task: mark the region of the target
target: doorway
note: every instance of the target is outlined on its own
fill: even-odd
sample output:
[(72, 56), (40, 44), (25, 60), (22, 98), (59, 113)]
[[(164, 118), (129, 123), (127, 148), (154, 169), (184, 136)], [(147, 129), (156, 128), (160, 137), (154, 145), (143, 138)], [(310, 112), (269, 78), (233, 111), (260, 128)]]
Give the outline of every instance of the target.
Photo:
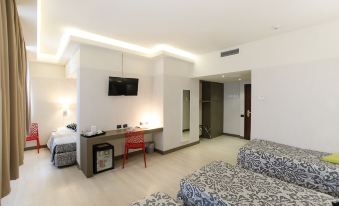
[(244, 87), (244, 113), (245, 111), (244, 118), (244, 137), (245, 139), (250, 140), (251, 134), (251, 84), (245, 84)]
[[(200, 88), (200, 122), (201, 136), (210, 138), (222, 135), (225, 136), (230, 136), (237, 137), (248, 140), (251, 139), (251, 73), (250, 69), (245, 71), (235, 72), (209, 76), (201, 77)], [(213, 128), (219, 128), (217, 133), (213, 136)], [(219, 109), (212, 109), (213, 102), (217, 107)], [(217, 93), (221, 93), (217, 99), (216, 96)], [(218, 85), (218, 87), (212, 87), (212, 85)], [(216, 120), (213, 123), (212, 120)]]

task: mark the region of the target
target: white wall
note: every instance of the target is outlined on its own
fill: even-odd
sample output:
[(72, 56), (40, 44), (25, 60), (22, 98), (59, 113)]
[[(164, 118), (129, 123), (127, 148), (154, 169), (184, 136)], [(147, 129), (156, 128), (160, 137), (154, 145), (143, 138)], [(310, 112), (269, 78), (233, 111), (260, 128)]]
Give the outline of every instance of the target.
[[(84, 131), (89, 130), (91, 125), (96, 125), (98, 129), (105, 130), (111, 130), (116, 129), (116, 125), (126, 123), (131, 126), (139, 126), (139, 122), (149, 122), (150, 126), (159, 126), (158, 117), (154, 115), (153, 106), (153, 64), (151, 59), (124, 53), (124, 77), (139, 78), (138, 96), (108, 96), (108, 88), (109, 76), (122, 76), (121, 69), (121, 52), (99, 47), (84, 45), (80, 45), (80, 73), (79, 78), (80, 82), (79, 89), (79, 119), (80, 131)], [(115, 155), (123, 154), (124, 139), (109, 142), (115, 146)], [(145, 141), (150, 141), (149, 135)]]
[[(107, 130), (115, 129), (117, 124), (127, 123), (132, 126), (138, 126), (140, 121), (145, 122), (149, 122), (149, 126), (164, 126), (164, 132), (155, 135), (156, 148), (160, 150), (165, 151), (187, 144), (198, 141), (199, 139), (199, 116), (198, 112), (191, 114), (191, 138), (187, 141), (182, 141), (182, 127), (180, 119), (182, 116), (182, 90), (191, 90), (191, 107), (193, 111), (198, 110), (199, 86), (199, 81), (190, 78), (193, 71), (193, 64), (188, 62), (165, 56), (160, 56), (153, 59), (145, 58), (130, 54), (124, 54), (124, 71), (125, 77), (139, 78), (139, 87), (137, 96), (108, 96), (108, 80), (109, 76), (121, 76), (121, 52), (104, 48), (86, 45), (80, 45), (79, 95), (79, 123), (80, 131), (84, 131), (90, 128), (91, 125), (96, 125), (98, 129)], [(124, 139), (109, 142), (115, 146), (115, 155), (123, 154)], [(150, 141), (151, 136), (146, 136), (146, 141)]]
[(66, 63), (65, 70), (65, 74), (66, 78), (76, 79), (78, 74), (78, 72), (80, 68), (80, 49), (78, 49), (71, 57), (67, 64)]
[(326, 60), (315, 62), (270, 68), (252, 71), (252, 137), (256, 138), (272, 140), (278, 142), (316, 150), (331, 152), (338, 152), (339, 144), (338, 138), (339, 130), (339, 59), (333, 60)]
[[(287, 65), (324, 59), (329, 59), (339, 57), (339, 44), (339, 20), (322, 25), (318, 25), (290, 32), (237, 46), (199, 56), (195, 69), (194, 76), (202, 76), (220, 74), (228, 72), (232, 72), (267, 67), (272, 67), (282, 65)], [(240, 48), (240, 54), (223, 58), (220, 57), (220, 52), (234, 48)]]
[[(72, 79), (65, 79), (65, 67), (51, 64), (34, 62), (30, 62), (29, 65), (30, 69), (31, 85), (31, 121), (39, 124), (40, 141), (42, 145), (46, 144), (51, 132), (57, 128), (76, 121), (76, 80)], [(64, 107), (68, 108), (68, 116), (63, 116)], [(35, 142), (26, 143), (26, 147), (29, 146), (35, 145)]]
[(108, 84), (109, 76), (121, 76), (121, 52), (111, 50), (102, 48), (87, 46), (81, 46), (81, 61), (80, 78), (81, 84), (80, 88), (81, 116), (81, 129), (85, 130), (90, 128), (91, 125), (95, 125), (104, 130), (115, 129), (117, 124), (122, 124), (127, 123), (133, 126), (138, 126), (140, 121), (146, 121), (147, 116), (152, 110), (152, 100), (153, 80), (151, 62), (149, 59), (132, 55), (124, 54), (124, 71), (125, 77), (138, 78), (139, 80), (138, 96), (108, 96)]
[[(153, 91), (152, 104), (155, 122), (157, 122), (159, 127), (164, 125), (164, 74), (164, 60), (163, 55), (159, 57), (155, 58), (152, 63), (154, 79), (153, 80)], [(153, 139), (157, 148), (158, 149), (164, 151), (164, 142), (163, 133), (155, 133), (157, 134), (153, 134)]]
[(252, 73), (252, 138), (263, 138), (296, 146), (324, 151), (338, 151), (338, 104), (338, 66), (336, 60), (329, 60), (339, 58), (339, 21), (314, 26), (233, 47), (240, 48), (240, 54), (220, 59), (220, 51), (213, 52), (200, 57), (196, 64), (195, 76), (211, 75), (251, 69)]
[[(168, 150), (187, 144), (199, 141), (199, 80), (189, 78), (192, 74), (194, 67), (192, 63), (187, 62), (177, 59), (170, 57), (165, 57), (164, 60), (164, 129), (163, 133), (164, 145), (164, 151)], [(191, 112), (190, 139), (183, 141), (181, 127), (182, 129), (182, 121), (178, 118), (182, 118), (182, 94), (183, 90), (191, 90), (191, 111), (197, 111), (195, 112)]]

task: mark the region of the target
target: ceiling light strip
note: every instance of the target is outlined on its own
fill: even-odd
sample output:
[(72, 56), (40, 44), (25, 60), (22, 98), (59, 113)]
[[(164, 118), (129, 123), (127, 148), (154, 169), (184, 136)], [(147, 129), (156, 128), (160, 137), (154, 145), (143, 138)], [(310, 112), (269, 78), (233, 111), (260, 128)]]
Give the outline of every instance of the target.
[(148, 48), (122, 41), (107, 37), (97, 34), (89, 32), (74, 28), (65, 28), (61, 39), (59, 45), (57, 52), (55, 55), (43, 53), (41, 50), (41, 45), (42, 7), (42, 0), (37, 0), (37, 56), (38, 60), (56, 62), (60, 61), (69, 44), (71, 41), (72, 37), (74, 37), (110, 46), (128, 50), (142, 54), (143, 56), (152, 57), (156, 56), (162, 53), (166, 53), (194, 61), (196, 59), (196, 55), (186, 51), (164, 44), (157, 45), (152, 48)]

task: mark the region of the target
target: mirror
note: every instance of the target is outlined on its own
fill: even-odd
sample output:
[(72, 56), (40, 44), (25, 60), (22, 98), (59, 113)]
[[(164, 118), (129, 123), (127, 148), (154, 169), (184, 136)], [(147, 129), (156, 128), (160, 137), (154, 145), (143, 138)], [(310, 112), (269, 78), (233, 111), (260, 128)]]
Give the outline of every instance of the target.
[(183, 90), (182, 107), (182, 138), (184, 141), (190, 139), (190, 90)]

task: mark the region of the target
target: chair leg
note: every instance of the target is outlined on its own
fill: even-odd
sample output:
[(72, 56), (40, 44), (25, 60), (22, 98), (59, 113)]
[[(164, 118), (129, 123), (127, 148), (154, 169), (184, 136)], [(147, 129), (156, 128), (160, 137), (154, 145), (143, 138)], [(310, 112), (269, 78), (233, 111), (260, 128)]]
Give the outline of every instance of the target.
[(146, 151), (144, 146), (143, 148), (144, 160), (145, 168), (147, 168), (146, 163)]
[(123, 160), (123, 168), (124, 170), (124, 166), (126, 158), (127, 147), (125, 145), (125, 148)]
[(126, 161), (128, 158), (129, 148), (127, 148), (126, 157)]
[(40, 146), (40, 142), (38, 138), (37, 141), (37, 149), (39, 155)]

